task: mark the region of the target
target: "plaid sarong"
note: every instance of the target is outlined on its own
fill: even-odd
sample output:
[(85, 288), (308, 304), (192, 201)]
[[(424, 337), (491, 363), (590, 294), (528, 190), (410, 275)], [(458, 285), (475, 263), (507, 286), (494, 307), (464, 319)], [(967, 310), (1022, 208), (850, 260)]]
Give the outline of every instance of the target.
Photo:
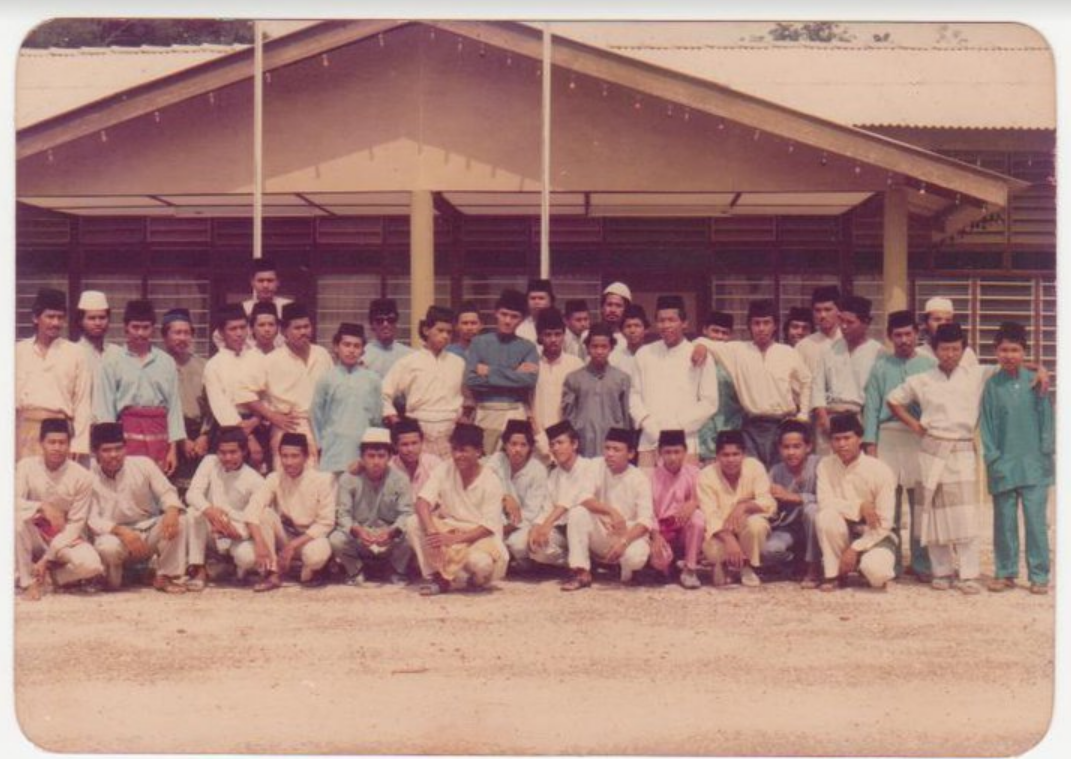
[(163, 407), (131, 407), (124, 408), (119, 417), (123, 428), (127, 455), (148, 456), (163, 468), (170, 446), (168, 428), (167, 409)]
[(918, 523), (918, 535), (923, 546), (934, 544), (943, 545), (969, 540), (978, 536), (977, 467), (973, 440), (944, 440), (927, 435), (921, 440), (919, 456), (922, 492), (922, 499)]

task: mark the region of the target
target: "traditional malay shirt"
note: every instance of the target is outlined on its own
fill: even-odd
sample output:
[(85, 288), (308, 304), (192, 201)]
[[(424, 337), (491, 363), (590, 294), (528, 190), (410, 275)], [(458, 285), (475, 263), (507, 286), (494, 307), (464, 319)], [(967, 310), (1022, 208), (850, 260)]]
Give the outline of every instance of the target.
[(628, 465), (623, 472), (613, 473), (603, 460), (597, 460), (596, 465), (596, 500), (611, 506), (620, 513), (629, 529), (638, 524), (652, 530), (655, 526), (651, 482), (650, 477), (637, 467)]
[(907, 407), (917, 403), (921, 408), (920, 422), (925, 428), (928, 435), (945, 440), (972, 440), (978, 421), (981, 398), (986, 380), (993, 372), (994, 367), (976, 366), (968, 369), (960, 363), (949, 376), (936, 366), (928, 371), (907, 377), (903, 383), (888, 394), (887, 401)]
[(829, 337), (819, 329), (798, 342), (795, 349), (803, 360), (806, 367), (812, 375), (817, 371), (819, 358), (824, 351), (834, 342), (843, 337), (839, 325)]
[(655, 450), (660, 431), (664, 429), (681, 429), (685, 431), (689, 453), (696, 453), (698, 448), (697, 437), (698, 429), (719, 409), (719, 400), (716, 367), (709, 356), (701, 367), (692, 366), (693, 343), (685, 339), (670, 349), (663, 340), (644, 346), (636, 355), (636, 365), (630, 390), (630, 412), (634, 422), (642, 431), (638, 450), (646, 451)]
[[(466, 366), (465, 382), (477, 403), (523, 403), (527, 401), (530, 390), (536, 386), (538, 374), (518, 371), (516, 367), (526, 362), (538, 365), (540, 358), (534, 343), (514, 335), (507, 336), (495, 332), (478, 335), (471, 343)], [(489, 376), (481, 377), (475, 373), (475, 367), (481, 363), (489, 367)]]
[(185, 505), (179, 497), (176, 489), (163, 474), (153, 460), (144, 456), (126, 456), (123, 465), (114, 478), (109, 477), (103, 473), (96, 461), (91, 465), (94, 484), (94, 498), (88, 522), (89, 527), (95, 535), (109, 534), (117, 525), (134, 526), (139, 523), (159, 516), (169, 508), (174, 507), (185, 511)]
[(315, 438), (322, 451), (318, 467), (325, 472), (342, 472), (358, 457), (360, 441), (369, 426), (378, 426), (380, 422), (381, 400), (381, 385), (378, 374), (358, 366), (351, 368), (338, 364), (322, 374), (316, 384), (313, 396), (310, 415)]
[[(434, 470), (431, 476), (419, 493), (419, 498), (432, 505), (435, 516), (463, 525), (480, 526), (487, 528), (500, 543), (503, 533), (502, 502), (504, 491), (498, 476), (491, 468), (481, 465), (480, 472), (469, 486), (465, 486), (453, 460), (445, 462)], [(506, 547), (500, 546), (504, 556)]]
[(416, 469), (411, 475), (399, 455), (394, 455), (389, 465), (402, 474), (410, 484), (412, 496), (415, 499), (430, 477), (432, 472), (444, 461), (437, 456), (428, 452), (421, 452)]
[(463, 384), (466, 361), (445, 349), (437, 356), (425, 346), (400, 358), (391, 368), (382, 383), (382, 417), (396, 415), (394, 400), (402, 396), (405, 400), (407, 416), (426, 423), (451, 422), (458, 418), (463, 402)]
[[(976, 367), (980, 365), (976, 352), (969, 346), (966, 346), (959, 365), (968, 368)], [(933, 349), (927, 341), (920, 344), (917, 348), (917, 353), (930, 358), (936, 362), (936, 356)]]
[(413, 513), (413, 498), (408, 480), (395, 469), (388, 467), (383, 480), (376, 485), (365, 474), (355, 475), (347, 473), (341, 476), (338, 484), (337, 529), (349, 536), (351, 528), (355, 525), (367, 528), (395, 528), (404, 531), (407, 521)]
[(769, 469), (769, 477), (771, 484), (779, 486), (801, 497), (803, 503), (787, 512), (779, 512), (772, 524), (774, 528), (785, 526), (795, 521), (798, 515), (808, 506), (817, 501), (817, 469), (820, 462), (820, 457), (810, 453), (804, 461), (799, 476), (793, 475), (786, 464), (782, 460)]
[(851, 543), (851, 549), (862, 552), (872, 548), (892, 533), (894, 522), (896, 478), (891, 469), (878, 459), (860, 453), (857, 459), (846, 466), (837, 455), (828, 455), (819, 462), (817, 473), (817, 499), (820, 510), (835, 510), (848, 521), (857, 522), (863, 520), (859, 509), (864, 502), (874, 503), (880, 519), (879, 527), (873, 528), (864, 525), (863, 534)]
[(56, 508), (65, 514), (66, 524), (50, 541), (43, 557), (51, 561), (56, 560), (56, 554), (83, 537), (90, 512), (93, 494), (93, 478), (87, 470), (75, 462), (67, 461), (54, 471), (49, 470), (42, 457), (34, 456), (21, 459), (16, 466), (15, 477), (16, 518), (21, 523), (34, 520), (43, 501), (48, 501)]
[(677, 512), (678, 507), (691, 500), (697, 499), (697, 484), (700, 471), (698, 467), (686, 461), (676, 474), (671, 473), (661, 462), (653, 471), (651, 481), (654, 516), (658, 522), (671, 519)]
[(250, 370), (240, 386), (236, 399), (240, 404), (260, 400), (262, 393), (266, 402), (276, 411), (282, 413), (295, 413), (301, 416), (309, 416), (316, 384), (320, 377), (334, 366), (330, 354), (320, 346), (311, 344), (307, 362), (303, 360), (287, 346), (277, 348), (249, 366)]
[(576, 356), (586, 362), (588, 358), (587, 348), (584, 342), (588, 334), (588, 331), (583, 332), (580, 336), (576, 336), (572, 331), (567, 328), (565, 332), (565, 338), (563, 352)]
[[(880, 355), (875, 362), (866, 385), (863, 414), (864, 428), (864, 443), (878, 444), (880, 435), (880, 428), (887, 423), (903, 426), (889, 408), (886, 402), (888, 394), (905, 381), (907, 377), (922, 373), (936, 366), (936, 359), (917, 353), (912, 358), (904, 360), (891, 353)], [(921, 413), (916, 403), (907, 408), (911, 414), (917, 419)]]
[(204, 376), (207, 361), (198, 355), (190, 355), (185, 364), (180, 364), (176, 361), (176, 369), (178, 374), (179, 394), (186, 426), (186, 438), (193, 440), (210, 429), (212, 418), (205, 389)]
[(562, 417), (570, 422), (580, 437), (580, 455), (600, 456), (607, 431), (614, 427), (628, 429), (633, 427), (629, 409), (631, 380), (625, 372), (611, 365), (598, 372), (590, 363), (569, 374), (564, 380), (562, 392)]
[(569, 470), (559, 465), (550, 472), (548, 479), (548, 502), (544, 513), (537, 520), (540, 524), (548, 517), (555, 507), (561, 507), (567, 510), (556, 524), (565, 526), (568, 510), (578, 506), (585, 501), (596, 497), (600, 484), (599, 480), (600, 474), (599, 466), (601, 459), (586, 458), (578, 456)]
[(263, 486), (264, 478), (248, 465), (244, 464), (235, 471), (227, 471), (215, 454), (209, 454), (202, 459), (193, 477), (186, 495), (189, 514), (200, 517), (209, 506), (220, 508), (235, 522), (242, 522), (244, 512), (252, 496)]
[(624, 337), (619, 331), (615, 333), (616, 344), (612, 350), (608, 360), (610, 365), (626, 373), (631, 377), (635, 371), (636, 365), (636, 358), (644, 345), (634, 353), (628, 348)]
[(708, 341), (705, 343), (732, 378), (740, 404), (747, 415), (772, 418), (794, 416), (806, 418), (810, 411), (812, 375), (796, 350), (783, 344), (772, 343), (764, 353), (751, 341), (718, 342)]
[[(293, 302), (292, 299), (279, 296), (275, 296), (272, 300), (277, 315), (281, 314), (283, 306)], [(258, 301), (255, 295), (251, 298), (241, 302), (247, 321), (250, 316), (253, 308)], [(225, 350), (225, 343), (219, 329), (215, 329), (211, 336), (213, 343), (219, 351)], [(274, 347), (278, 348), (285, 345), (285, 339), (280, 329), (274, 340)], [(249, 348), (256, 348), (256, 342), (251, 332), (246, 339), (246, 346)]]
[(544, 356), (540, 357), (538, 378), (533, 395), (532, 414), (536, 423), (537, 429), (544, 430), (562, 420), (563, 385), (568, 375), (583, 368), (583, 362), (578, 358), (563, 352), (555, 361), (551, 362)]
[(763, 508), (762, 515), (771, 518), (776, 514), (777, 506), (776, 501), (770, 493), (770, 482), (765, 468), (759, 460), (751, 457), (744, 457), (740, 475), (735, 489), (725, 480), (717, 463), (704, 467), (700, 472), (697, 483), (697, 491), (700, 505), (706, 520), (706, 536), (709, 538), (723, 529), (725, 520), (740, 502), (753, 501)]
[(865, 388), (875, 361), (885, 350), (877, 340), (868, 339), (853, 350), (849, 350), (847, 342), (842, 338), (833, 342), (820, 355), (812, 379), (812, 408), (821, 408), (841, 404), (855, 405), (861, 409), (866, 401)]
[(98, 422), (117, 422), (123, 410), (129, 407), (161, 407), (167, 410), (168, 439), (171, 443), (186, 439), (186, 430), (180, 395), (176, 364), (168, 354), (152, 346), (144, 360), (125, 348), (113, 353), (106, 353), (101, 362), (94, 388), (94, 419)]
[(56, 338), (44, 352), (33, 337), (17, 342), (15, 348), (15, 411), (37, 409), (63, 415), (73, 422), (72, 450), (78, 453), (89, 453), (88, 434), (92, 412), (92, 375), (83, 350), (66, 339)]
[(515, 331), (516, 335), (533, 343), (538, 345), (538, 339), (535, 321), (530, 315), (524, 318), (519, 324)]
[(261, 524), (266, 510), (273, 509), (282, 517), (287, 517), (298, 531), (312, 538), (325, 538), (335, 526), (337, 501), (333, 475), (307, 467), (298, 477), (292, 478), (283, 471), (275, 471), (269, 474), (260, 488), (253, 494), (243, 514), (244, 521), (248, 524)]
[(1032, 386), (1036, 374), (1021, 367), (1017, 378), (1004, 371), (997, 372), (987, 381), (983, 393), (980, 424), (985, 462), (987, 467), (989, 489), (991, 493), (1000, 493), (1023, 487), (1052, 485), (1054, 472), (1055, 432), (1052, 406), (1048, 395), (1040, 396)]
[(372, 339), (366, 346), (363, 356), (363, 363), (365, 367), (375, 372), (382, 381), (396, 362), (413, 352), (412, 348), (397, 340), (393, 340), (390, 345), (386, 346), (377, 339)]
[(485, 459), (488, 466), (498, 475), (506, 495), (513, 497), (519, 504), (522, 516), (522, 524), (532, 524), (547, 508), (549, 496), (547, 468), (532, 455), (518, 472), (513, 473), (508, 457), (502, 450)]
[(236, 353), (226, 348), (220, 350), (206, 362), (204, 370), (204, 381), (206, 394), (212, 415), (220, 426), (235, 426), (241, 423), (242, 415), (237, 407), (242, 385), (246, 380), (246, 374), (258, 374), (257, 361), (262, 354), (254, 348), (243, 347), (241, 353)]

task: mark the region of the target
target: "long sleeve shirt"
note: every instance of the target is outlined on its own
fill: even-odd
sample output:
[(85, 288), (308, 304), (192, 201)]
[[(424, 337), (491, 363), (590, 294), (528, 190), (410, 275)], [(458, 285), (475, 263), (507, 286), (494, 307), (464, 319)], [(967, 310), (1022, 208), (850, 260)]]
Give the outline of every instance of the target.
[(685, 462), (677, 473), (672, 473), (660, 462), (653, 471), (651, 479), (653, 507), (656, 520), (670, 519), (677, 513), (677, 509), (685, 503), (698, 499), (697, 486), (700, 469), (693, 464)]
[(875, 361), (884, 351), (883, 345), (870, 338), (853, 350), (849, 350), (847, 342), (842, 338), (835, 341), (820, 355), (812, 379), (812, 408), (822, 408), (837, 404), (853, 404), (862, 407), (866, 401), (865, 388)]
[(345, 473), (339, 479), (338, 486), (336, 527), (347, 534), (355, 524), (366, 528), (393, 528), (404, 530), (406, 521), (413, 513), (413, 498), (408, 480), (389, 466), (382, 481), (374, 483), (365, 474), (355, 475)]
[(810, 409), (812, 376), (799, 353), (786, 345), (775, 343), (768, 346), (765, 353), (752, 342), (717, 342), (708, 340), (704, 342), (732, 378), (740, 404), (747, 415), (766, 417), (808, 416)]
[(538, 379), (533, 393), (532, 412), (538, 430), (542, 431), (562, 420), (563, 385), (568, 375), (583, 368), (583, 362), (577, 357), (563, 353), (554, 362), (549, 361), (545, 355), (540, 357)]
[(334, 478), (330, 473), (318, 471), (307, 467), (298, 477), (294, 478), (281, 471), (272, 472), (251, 498), (243, 514), (243, 518), (247, 524), (260, 524), (266, 509), (274, 509), (282, 517), (288, 518), (297, 530), (312, 538), (326, 537), (335, 526), (337, 501)]
[(1036, 374), (1022, 367), (1017, 378), (1004, 371), (997, 372), (986, 383), (983, 393), (980, 427), (990, 492), (999, 493), (1022, 487), (1052, 485), (1054, 473), (1055, 434), (1053, 410), (1048, 394), (1040, 396), (1031, 386)]
[(15, 410), (39, 409), (64, 415), (73, 422), (72, 450), (78, 453), (89, 453), (88, 434), (92, 413), (91, 401), (92, 377), (84, 351), (75, 344), (62, 338), (56, 338), (44, 352), (33, 337), (17, 342), (15, 349)]
[[(540, 357), (534, 343), (512, 335), (506, 336), (494, 332), (478, 335), (471, 343), (466, 363), (465, 383), (477, 403), (514, 402), (526, 402), (538, 379), (538, 373), (520, 372), (517, 368), (523, 363), (539, 364)], [(476, 372), (477, 365), (482, 363), (490, 367), (487, 377), (480, 377)]]
[(518, 472), (514, 473), (505, 452), (500, 451), (487, 458), (486, 462), (498, 476), (503, 486), (504, 493), (517, 501), (520, 507), (522, 516), (522, 524), (527, 525), (533, 524), (545, 510), (549, 500), (548, 475), (546, 467), (534, 457), (530, 457), (526, 463)]
[(395, 363), (414, 352), (412, 348), (394, 339), (389, 346), (383, 345), (378, 339), (372, 339), (367, 345), (364, 352), (362, 362), (366, 368), (376, 373), (381, 379), (385, 378)]
[(600, 372), (589, 364), (569, 374), (564, 380), (562, 390), (562, 417), (570, 422), (580, 437), (580, 455), (585, 456), (597, 456), (601, 454), (603, 443), (608, 430), (615, 427), (629, 429), (633, 426), (629, 409), (631, 380), (625, 372), (610, 365)]
[(588, 334), (587, 330), (579, 336), (567, 329), (565, 332), (563, 352), (576, 356), (585, 362), (589, 359), (586, 346), (584, 342)]
[[(550, 515), (554, 508), (560, 507), (566, 511), (580, 505), (585, 501), (595, 497), (599, 486), (599, 467), (601, 459), (577, 457), (569, 471), (559, 465), (552, 470), (548, 477), (548, 502), (544, 513), (536, 520), (541, 523)], [(562, 525), (566, 524), (566, 517), (564, 513), (555, 524)]]
[(240, 389), (248, 374), (257, 375), (257, 362), (263, 354), (254, 348), (243, 347), (242, 352), (238, 354), (224, 347), (206, 362), (204, 370), (204, 382), (206, 394), (212, 415), (220, 426), (232, 426), (240, 424), (242, 416), (237, 406)]
[(770, 493), (770, 482), (765, 468), (759, 460), (751, 457), (745, 457), (742, 463), (741, 472), (735, 488), (725, 479), (717, 462), (702, 469), (698, 477), (697, 488), (699, 503), (706, 520), (706, 533), (708, 538), (722, 530), (725, 521), (739, 503), (753, 501), (761, 507), (763, 515), (770, 519), (776, 513), (777, 503)]
[(311, 406), (311, 422), (316, 441), (322, 452), (318, 467), (325, 472), (342, 472), (358, 457), (360, 441), (369, 426), (376, 426), (380, 423), (381, 399), (381, 385), (379, 377), (372, 371), (358, 367), (350, 369), (340, 364), (324, 372), (316, 383)]
[(689, 452), (695, 453), (698, 449), (697, 433), (702, 426), (719, 408), (719, 400), (716, 367), (709, 355), (699, 368), (692, 364), (693, 343), (683, 340), (670, 349), (663, 340), (645, 346), (638, 351), (630, 391), (630, 412), (634, 422), (642, 431), (638, 450), (648, 451), (656, 448), (660, 432), (665, 429), (682, 429), (685, 433)]
[(96, 535), (108, 534), (117, 526), (133, 525), (159, 515), (169, 508), (186, 509), (176, 489), (167, 479), (153, 460), (143, 456), (126, 456), (122, 466), (114, 478), (106, 475), (94, 460), (92, 467), (94, 493), (88, 524), (91, 531)]
[(804, 338), (797, 343), (795, 349), (802, 359), (809, 372), (813, 375), (816, 370), (822, 353), (834, 342), (842, 338), (841, 330), (838, 326), (832, 335), (828, 336), (819, 330)]
[(433, 453), (421, 452), (415, 469), (411, 474), (398, 454), (391, 458), (390, 466), (403, 475), (410, 484), (411, 491), (414, 500), (429, 479), (433, 471), (444, 462)]
[(834, 510), (850, 522), (859, 522), (862, 518), (860, 508), (863, 503), (869, 502), (875, 505), (879, 518), (879, 525), (874, 528), (863, 526), (863, 534), (850, 544), (855, 551), (866, 551), (891, 534), (894, 522), (896, 478), (893, 472), (884, 462), (861, 453), (856, 460), (845, 466), (837, 455), (828, 455), (819, 462), (817, 473), (817, 500), (819, 510)]
[(397, 398), (405, 398), (406, 415), (423, 422), (448, 422), (458, 418), (463, 403), (464, 359), (444, 349), (437, 356), (425, 347), (400, 358), (391, 368), (382, 382), (382, 417), (397, 415), (394, 404)]
[(185, 364), (176, 363), (180, 399), (187, 431), (187, 437), (192, 440), (209, 430), (213, 419), (205, 387), (204, 375), (207, 362), (204, 358), (191, 354)]
[[(936, 366), (936, 359), (918, 353), (910, 359), (904, 360), (891, 353), (887, 353), (879, 356), (875, 362), (866, 385), (863, 413), (864, 431), (864, 443), (879, 443), (881, 425), (891, 422), (899, 423), (885, 401), (889, 393), (904, 382), (910, 376), (924, 372)], [(917, 419), (921, 413), (917, 405), (911, 405), (907, 410)]]
[(783, 510), (778, 503), (778, 516), (774, 521), (773, 526), (785, 525), (794, 520), (793, 514), (798, 513), (799, 509), (807, 506), (817, 501), (817, 468), (821, 458), (814, 454), (810, 454), (805, 460), (798, 476), (793, 474), (783, 461), (776, 464), (769, 470), (769, 478), (772, 485), (777, 485), (800, 497), (802, 501), (798, 508), (792, 507)]
[(263, 398), (275, 411), (282, 413), (295, 413), (301, 416), (309, 416), (316, 383), (322, 375), (333, 367), (331, 356), (325, 349), (317, 345), (311, 345), (307, 360), (303, 360), (288, 347), (284, 345), (251, 364), (237, 393), (236, 402), (249, 403)]
[(67, 461), (55, 470), (49, 470), (41, 456), (23, 458), (16, 466), (15, 475), (16, 518), (22, 523), (35, 519), (42, 502), (46, 501), (65, 514), (66, 524), (50, 541), (44, 556), (49, 560), (55, 560), (57, 553), (84, 536), (93, 496), (93, 478), (88, 471), (75, 462)]
[(993, 371), (992, 367), (977, 366), (968, 368), (961, 364), (948, 376), (938, 367), (909, 377), (887, 395), (887, 401), (905, 407), (917, 404), (921, 411), (919, 421), (932, 436), (948, 440), (971, 440), (978, 423), (981, 399), (985, 383)]
[(254, 493), (262, 487), (264, 478), (252, 468), (244, 464), (235, 471), (227, 471), (215, 454), (209, 454), (199, 463), (186, 494), (186, 499), (189, 513), (196, 516), (203, 514), (204, 510), (211, 506), (224, 510), (233, 520), (240, 521), (247, 506)]
[(619, 512), (630, 529), (637, 525), (641, 525), (649, 530), (653, 529), (655, 524), (651, 483), (650, 477), (637, 467), (629, 465), (620, 473), (613, 472), (601, 459), (597, 464), (597, 484), (596, 499), (612, 507)]
[(500, 540), (503, 532), (502, 511), (503, 488), (498, 476), (488, 467), (481, 465), (479, 475), (466, 487), (453, 460), (447, 461), (433, 471), (431, 476), (420, 492), (418, 498), (432, 505), (437, 516), (466, 525), (485, 527)]
[(167, 409), (168, 441), (175, 442), (186, 439), (186, 430), (179, 388), (177, 369), (172, 357), (153, 346), (143, 359), (125, 348), (113, 353), (106, 353), (102, 359), (94, 385), (94, 419), (99, 422), (116, 422), (123, 410), (129, 407), (161, 407)]

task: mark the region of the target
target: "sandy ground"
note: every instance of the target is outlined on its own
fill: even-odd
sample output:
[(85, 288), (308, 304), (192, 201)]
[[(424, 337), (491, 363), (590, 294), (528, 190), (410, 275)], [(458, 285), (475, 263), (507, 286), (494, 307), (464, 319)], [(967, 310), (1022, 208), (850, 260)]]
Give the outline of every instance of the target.
[(686, 592), (678, 587), (625, 589), (609, 583), (581, 593), (562, 594), (553, 579), (505, 582), (493, 593), (420, 598), (412, 587), (289, 587), (264, 597), (236, 587), (210, 587), (204, 594), (169, 597), (144, 588), (109, 596), (54, 595), (35, 605), (16, 600), (16, 697), (20, 723), (31, 740), (52, 751), (118, 752), (573, 753), (653, 754), (1012, 755), (1030, 748), (1048, 729), (1053, 692), (1053, 596), (940, 593), (913, 583), (896, 584), (884, 593), (856, 587), (827, 595), (782, 582), (751, 590)]

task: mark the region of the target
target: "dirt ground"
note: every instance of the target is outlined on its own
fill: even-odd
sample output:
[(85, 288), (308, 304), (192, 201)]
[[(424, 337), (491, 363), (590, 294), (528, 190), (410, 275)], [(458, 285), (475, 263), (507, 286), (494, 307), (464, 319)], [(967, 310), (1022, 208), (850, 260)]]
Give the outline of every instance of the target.
[(902, 582), (881, 593), (857, 587), (826, 595), (781, 582), (754, 589), (685, 591), (678, 587), (625, 589), (608, 583), (577, 594), (562, 594), (553, 579), (504, 582), (492, 593), (421, 598), (413, 588), (332, 586), (308, 590), (293, 586), (263, 597), (234, 587), (211, 587), (201, 595), (169, 597), (146, 588), (107, 596), (54, 595), (37, 604), (16, 601), (15, 677), (18, 719), (29, 738), (49, 750), (91, 752), (507, 753), (935, 755), (1006, 755), (1024, 752), (1048, 729), (1053, 694), (1054, 596), (1036, 597), (1025, 591), (969, 597)]

